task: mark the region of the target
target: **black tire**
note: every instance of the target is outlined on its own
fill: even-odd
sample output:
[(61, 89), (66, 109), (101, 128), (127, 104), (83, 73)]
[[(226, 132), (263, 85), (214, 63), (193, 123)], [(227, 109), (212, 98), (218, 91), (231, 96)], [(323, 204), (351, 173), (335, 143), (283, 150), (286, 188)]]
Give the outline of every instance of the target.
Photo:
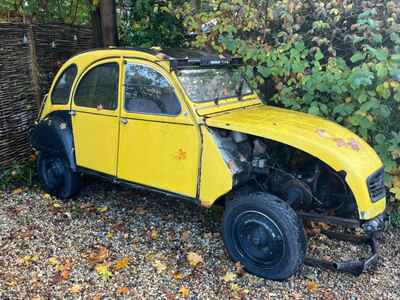
[(258, 192), (248, 195), (237, 196), (234, 200), (227, 202), (225, 209), (223, 223), (223, 232), (224, 242), (230, 256), (235, 262), (239, 261), (249, 273), (268, 279), (275, 280), (285, 280), (295, 273), (304, 260), (306, 249), (306, 240), (303, 225), (293, 209), (286, 203), (277, 197), (267, 193)]
[(48, 153), (40, 152), (38, 156), (37, 163), (38, 176), (41, 184), (44, 190), (50, 194), (64, 200), (69, 199), (76, 195), (80, 189), (80, 181), (81, 181), (79, 173), (73, 172), (69, 165), (68, 161), (63, 156), (53, 155)]

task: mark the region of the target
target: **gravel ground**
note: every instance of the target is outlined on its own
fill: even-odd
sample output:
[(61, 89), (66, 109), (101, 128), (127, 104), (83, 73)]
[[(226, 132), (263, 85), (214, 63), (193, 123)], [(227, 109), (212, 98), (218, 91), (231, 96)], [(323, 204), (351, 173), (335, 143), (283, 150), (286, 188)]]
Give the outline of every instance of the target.
[[(298, 274), (286, 282), (273, 282), (244, 273), (239, 266), (230, 261), (224, 249), (220, 230), (221, 208), (207, 210), (179, 200), (163, 197), (159, 195), (130, 190), (99, 181), (89, 180), (79, 197), (68, 203), (63, 203), (36, 188), (30, 189), (17, 189), (11, 192), (0, 191), (0, 299), (52, 299), (56, 298), (109, 299), (119, 298), (150, 299), (313, 299), (400, 299), (400, 231), (385, 232), (381, 238), (382, 246), (380, 264), (372, 270), (357, 277), (346, 274), (320, 270), (303, 266)], [(309, 242), (309, 250), (324, 256), (354, 257), (365, 251), (343, 243), (333, 243), (321, 236), (312, 238)]]

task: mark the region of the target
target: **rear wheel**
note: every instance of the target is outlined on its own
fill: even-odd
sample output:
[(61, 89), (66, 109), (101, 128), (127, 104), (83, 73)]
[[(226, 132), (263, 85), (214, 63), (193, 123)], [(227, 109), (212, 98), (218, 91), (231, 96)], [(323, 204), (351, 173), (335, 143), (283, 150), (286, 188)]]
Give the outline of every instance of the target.
[(237, 198), (227, 203), (223, 223), (224, 243), (231, 257), (235, 261), (240, 261), (246, 270), (251, 273), (268, 279), (277, 280), (282, 280), (286, 279), (294, 274), (303, 262), (306, 249), (306, 244), (304, 230), (302, 224), (293, 209), (283, 201), (273, 195), (265, 193), (255, 193), (250, 195), (235, 197)]
[(78, 193), (80, 189), (80, 175), (72, 170), (69, 165), (67, 160), (63, 156), (40, 152), (38, 156), (37, 167), (39, 179), (44, 190), (49, 193), (59, 198), (64, 199), (68, 199), (72, 197)]

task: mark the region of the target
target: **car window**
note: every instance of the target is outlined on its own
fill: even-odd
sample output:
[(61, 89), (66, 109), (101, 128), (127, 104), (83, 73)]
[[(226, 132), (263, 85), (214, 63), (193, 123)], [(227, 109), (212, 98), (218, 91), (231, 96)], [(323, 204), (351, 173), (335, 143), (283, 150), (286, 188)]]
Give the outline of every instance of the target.
[(72, 65), (67, 68), (59, 78), (52, 92), (51, 99), (52, 104), (67, 104), (69, 101), (69, 99), (71, 88), (77, 73), (77, 69), (76, 65)]
[(114, 110), (117, 108), (118, 98), (119, 67), (117, 63), (104, 63), (106, 64), (98, 65), (86, 73), (79, 83), (75, 94), (74, 101), (76, 105), (85, 107), (105, 109), (110, 110)]
[(128, 112), (170, 115), (178, 115), (181, 110), (180, 104), (173, 88), (165, 78), (163, 75), (151, 68), (141, 65), (130, 63), (126, 64), (125, 81), (125, 91), (124, 96), (125, 110)]

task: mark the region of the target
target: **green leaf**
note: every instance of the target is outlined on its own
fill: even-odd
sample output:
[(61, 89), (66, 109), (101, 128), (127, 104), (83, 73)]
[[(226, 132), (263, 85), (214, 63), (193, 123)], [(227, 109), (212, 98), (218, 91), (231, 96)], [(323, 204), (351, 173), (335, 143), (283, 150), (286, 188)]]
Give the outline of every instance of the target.
[(257, 71), (258, 72), (264, 77), (269, 77), (271, 74), (270, 69), (261, 65), (260, 65), (256, 67)]
[(380, 133), (376, 135), (375, 138), (376, 143), (380, 144), (384, 144), (386, 142), (386, 138), (385, 135), (384, 135)]
[(365, 58), (365, 54), (359, 51), (358, 51), (350, 58), (351, 62), (356, 63), (364, 59)]
[(323, 53), (319, 50), (318, 50), (315, 55), (314, 57), (316, 61), (318, 61), (322, 59), (323, 57), (324, 59), (324, 57)]

